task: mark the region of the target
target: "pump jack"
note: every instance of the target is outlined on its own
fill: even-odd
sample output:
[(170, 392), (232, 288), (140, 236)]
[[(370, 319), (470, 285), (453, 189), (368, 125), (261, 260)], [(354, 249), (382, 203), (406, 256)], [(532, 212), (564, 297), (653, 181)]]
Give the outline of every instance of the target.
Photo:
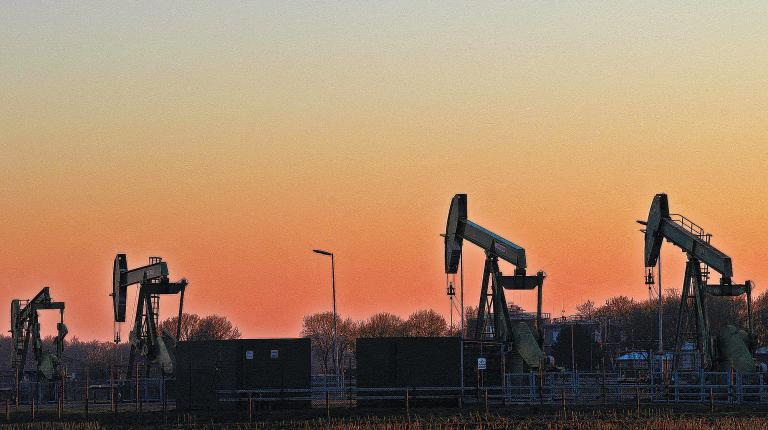
[[(63, 356), (64, 338), (68, 331), (63, 321), (65, 303), (52, 301), (49, 291), (49, 287), (44, 287), (35, 297), (29, 300), (14, 299), (11, 303), (11, 329), (13, 350), (12, 355), (12, 365), (17, 376), (17, 381), (23, 376), (28, 348), (31, 341), (35, 359), (37, 363), (38, 374), (42, 376), (47, 380), (52, 380), (59, 372), (59, 365)], [(42, 343), (40, 336), (39, 310), (59, 309), (60, 321), (57, 325), (57, 335), (55, 339), (56, 350), (55, 355), (43, 350)]]
[[(511, 342), (513, 338), (513, 329), (503, 289), (518, 290), (537, 290), (536, 329), (540, 348), (543, 340), (541, 315), (542, 309), (542, 287), (545, 276), (541, 270), (534, 276), (526, 276), (526, 262), (525, 249), (467, 219), (467, 194), (457, 194), (452, 199), (446, 226), (445, 241), (445, 274), (457, 274), (464, 239), (482, 248), (486, 255), (477, 320), (474, 336), (474, 340), (484, 340), (486, 329), (485, 319), (492, 316), (493, 320), (492, 328), (493, 340), (503, 342)], [(499, 258), (516, 266), (513, 276), (504, 276), (498, 266)]]
[[(173, 373), (173, 361), (169, 352), (173, 347), (180, 336), (184, 294), (187, 283), (186, 278), (176, 282), (169, 282), (167, 263), (162, 261), (161, 257), (150, 257), (148, 265), (128, 270), (126, 254), (117, 254), (114, 261), (113, 284), (113, 291), (111, 295), (113, 299), (114, 319), (116, 323), (125, 322), (126, 310), (127, 286), (134, 284), (139, 284), (137, 303), (134, 325), (129, 335), (131, 346), (128, 367), (128, 374), (130, 374), (137, 353), (146, 357), (146, 371), (148, 375), (152, 363), (157, 363), (162, 373), (166, 375)], [(166, 332), (158, 333), (159, 298), (163, 294), (180, 294), (177, 331), (175, 339)], [(119, 329), (115, 330), (115, 342), (120, 343)]]
[[(687, 329), (689, 306), (696, 315), (695, 319), (697, 347), (702, 367), (708, 369), (712, 367), (718, 357), (711, 335), (706, 303), (707, 296), (724, 297), (733, 297), (745, 294), (747, 303), (748, 328), (746, 345), (749, 350), (749, 354), (753, 354), (755, 345), (752, 318), (751, 281), (747, 280), (744, 284), (733, 284), (731, 278), (733, 274), (731, 258), (710, 244), (711, 235), (681, 214), (670, 214), (667, 194), (656, 194), (651, 205), (647, 221), (637, 221), (644, 226), (645, 241), (644, 258), (646, 267), (650, 269), (656, 266), (664, 239), (674, 244), (687, 254), (687, 260), (676, 329), (674, 358), (673, 367), (677, 369), (683, 338), (683, 331)], [(707, 284), (711, 268), (721, 275), (720, 284)], [(721, 351), (720, 358), (721, 363), (728, 361), (730, 351)], [(746, 366), (745, 371), (753, 371)]]

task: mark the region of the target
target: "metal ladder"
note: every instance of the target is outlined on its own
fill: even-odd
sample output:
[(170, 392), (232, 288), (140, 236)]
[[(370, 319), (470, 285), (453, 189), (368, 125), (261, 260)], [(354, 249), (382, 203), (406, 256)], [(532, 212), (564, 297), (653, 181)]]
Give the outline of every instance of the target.
[[(29, 328), (30, 321), (27, 319), (23, 324), (22, 328), (18, 335), (14, 344), (14, 352), (12, 358), (12, 367), (17, 368), (24, 358), (25, 352), (24, 348), (25, 344), (26, 335), (29, 331), (30, 327)], [(23, 309), (27, 307), (29, 300), (19, 300), (19, 309)]]
[[(693, 234), (699, 239), (708, 244), (710, 244), (712, 234), (705, 231), (702, 227), (683, 215), (681, 214), (670, 214), (671, 219), (685, 229)], [(705, 283), (709, 280), (710, 274), (710, 267), (702, 262), (701, 264), (701, 271), (703, 280)]]

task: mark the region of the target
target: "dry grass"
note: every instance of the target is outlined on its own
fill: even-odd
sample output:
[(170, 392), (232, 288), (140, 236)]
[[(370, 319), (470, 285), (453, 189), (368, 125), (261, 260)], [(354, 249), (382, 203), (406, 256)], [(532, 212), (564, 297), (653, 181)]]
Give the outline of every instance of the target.
[[(702, 430), (706, 429), (739, 430), (750, 430), (768, 428), (768, 416), (762, 415), (721, 414), (714, 416), (704, 413), (697, 415), (684, 415), (667, 410), (647, 409), (638, 414), (632, 411), (601, 411), (579, 412), (573, 411), (524, 416), (484, 414), (477, 412), (471, 413), (405, 417), (401, 416), (359, 416), (332, 418), (330, 422), (322, 418), (288, 419), (272, 419), (251, 423), (225, 423), (201, 422), (192, 415), (178, 415), (172, 424), (164, 425), (155, 424), (150, 427), (169, 429), (253, 430), (280, 429), (397, 430), (497, 429), (598, 430), (648, 430), (652, 429), (669, 430)], [(94, 421), (79, 422), (43, 422), (0, 425), (0, 430), (97, 430), (110, 428), (134, 429), (142, 426), (129, 423), (116, 423), (104, 424)]]

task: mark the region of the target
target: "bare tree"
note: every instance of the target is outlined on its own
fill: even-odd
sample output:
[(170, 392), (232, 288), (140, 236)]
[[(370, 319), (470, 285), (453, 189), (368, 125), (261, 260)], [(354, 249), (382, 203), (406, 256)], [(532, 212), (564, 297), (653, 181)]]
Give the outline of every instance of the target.
[(634, 300), (622, 295), (607, 299), (604, 305), (600, 307), (596, 310), (596, 315), (599, 316), (614, 318), (625, 318), (637, 304)]
[[(238, 339), (242, 336), (238, 328), (233, 325), (226, 317), (218, 315), (209, 315), (202, 318), (195, 314), (191, 314), (183, 313), (182, 318), (181, 335), (179, 340), (188, 341), (223, 340)], [(166, 331), (171, 335), (176, 336), (178, 317), (172, 317), (164, 320), (160, 324), (160, 329)]]
[[(332, 362), (333, 342), (333, 312), (323, 312), (305, 316), (301, 332), (301, 336), (310, 338), (312, 343), (312, 348), (314, 353), (320, 360), (324, 373), (328, 373)], [(349, 318), (343, 319), (337, 314), (336, 326), (337, 332), (337, 347), (340, 358), (345, 352), (353, 350), (357, 331), (357, 325)]]
[(465, 309), (465, 329), (464, 338), (473, 338), (477, 324), (478, 308), (473, 306), (467, 306)]
[[(197, 330), (200, 323), (200, 317), (196, 314), (182, 313), (182, 319), (181, 334), (178, 340), (181, 341), (187, 341), (192, 339), (193, 333)], [(159, 328), (163, 331), (165, 331), (174, 336), (176, 336), (177, 332), (178, 316), (174, 316), (164, 320), (160, 324)]]
[(398, 316), (387, 312), (382, 312), (371, 316), (368, 320), (360, 323), (359, 332), (359, 337), (364, 337), (368, 338), (377, 337), (390, 337), (405, 336), (406, 333), (404, 321)]
[(577, 316), (585, 319), (589, 319), (593, 318), (596, 314), (597, 310), (593, 301), (592, 300), (588, 300), (583, 303), (576, 306), (576, 312)]
[(242, 336), (238, 328), (233, 325), (225, 316), (215, 315), (209, 315), (201, 319), (196, 330), (191, 336), (193, 340), (223, 340), (238, 339)]
[(759, 295), (758, 295), (753, 304), (753, 314), (755, 334), (757, 336), (759, 344), (764, 345), (768, 343), (768, 289)]
[(420, 310), (411, 314), (404, 324), (404, 330), (406, 335), (415, 337), (422, 336), (447, 336), (449, 328), (444, 317), (435, 311), (431, 310)]

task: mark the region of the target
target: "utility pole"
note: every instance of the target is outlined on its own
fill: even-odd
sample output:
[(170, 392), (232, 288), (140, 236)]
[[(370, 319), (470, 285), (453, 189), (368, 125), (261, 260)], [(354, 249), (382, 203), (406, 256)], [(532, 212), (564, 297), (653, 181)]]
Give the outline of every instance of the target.
[(447, 273), (446, 275), (446, 292), (449, 298), (449, 330), (452, 332), (454, 328), (453, 322), (454, 304), (455, 289), (452, 281), (449, 281)]
[(658, 264), (658, 351), (661, 357), (662, 362), (663, 364), (663, 320), (662, 315), (663, 311), (662, 290), (662, 272), (661, 255), (659, 255)]
[(461, 326), (460, 347), (461, 351), (460, 358), (460, 367), (461, 375), (460, 379), (461, 395), (463, 402), (464, 388), (464, 348), (465, 326), (465, 318), (464, 295), (463, 256), (463, 248), (460, 254), (460, 294), (461, 316)]
[[(464, 338), (465, 328), (465, 316), (464, 297), (464, 293), (463, 258), (463, 249), (460, 258), (460, 294), (461, 316), (461, 335), (462, 339)], [(462, 361), (463, 359), (463, 349), (462, 351)]]
[[(460, 247), (459, 252), (460, 288), (460, 305), (461, 309), (460, 314), (460, 347), (461, 351), (460, 356), (460, 372), (461, 394), (463, 397), (464, 391), (464, 349), (465, 327), (465, 317), (464, 294), (463, 258), (463, 249)], [(439, 235), (446, 240), (446, 236), (444, 233)], [(452, 304), (451, 311), (451, 320), (452, 318), (453, 306)], [(446, 280), (448, 280), (447, 276), (449, 272), (446, 272)], [(451, 295), (451, 303), (453, 299)]]
[(570, 325), (571, 337), (571, 349), (572, 367), (572, 371), (575, 372), (576, 370), (575, 352), (574, 345), (574, 321), (571, 321)]
[(337, 319), (336, 302), (335, 279), (335, 268), (334, 253), (318, 249), (314, 249), (313, 252), (331, 257), (332, 269), (332, 295), (333, 317), (332, 347), (333, 353), (334, 373), (337, 377), (339, 373), (338, 364), (337, 335)]

